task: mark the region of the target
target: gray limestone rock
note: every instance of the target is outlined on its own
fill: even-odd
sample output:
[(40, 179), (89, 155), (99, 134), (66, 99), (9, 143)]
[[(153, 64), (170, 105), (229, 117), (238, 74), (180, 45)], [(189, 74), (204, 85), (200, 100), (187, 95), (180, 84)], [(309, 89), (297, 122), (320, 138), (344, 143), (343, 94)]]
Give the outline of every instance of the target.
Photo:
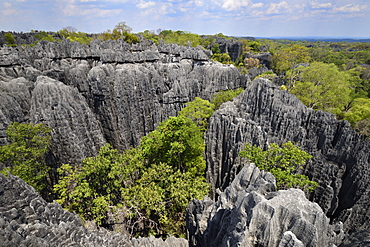
[(246, 90), (231, 102), (223, 104), (220, 109), (211, 117), (206, 140), (207, 145), (206, 156), (208, 166), (207, 171), (207, 178), (213, 187), (213, 198), (217, 188), (224, 190), (231, 182), (235, 176), (241, 169), (243, 164), (238, 158), (238, 153), (246, 142), (266, 148), (269, 143), (276, 143), (280, 144), (290, 141), (300, 144), (302, 149), (314, 156), (302, 172), (319, 183), (319, 187), (309, 196), (322, 207), (324, 213), (334, 221), (342, 221), (346, 232), (366, 230), (370, 227), (369, 220), (370, 211), (368, 206), (370, 190), (369, 181), (370, 174), (369, 165), (370, 143), (366, 141), (350, 127), (349, 122), (336, 120), (335, 115), (306, 108), (296, 97), (280, 89), (267, 80), (260, 79), (254, 81), (247, 86)]
[(208, 197), (201, 201), (194, 200), (188, 207), (187, 214), (187, 224), (190, 246), (259, 246), (270, 247), (307, 246), (328, 247), (341, 241), (344, 234), (340, 227), (330, 225), (328, 219), (318, 204), (309, 201), (301, 190), (294, 189), (275, 191), (275, 179), (271, 174), (261, 171), (252, 164), (246, 164), (223, 193), (221, 191), (216, 202), (211, 201)]
[(78, 163), (87, 156), (95, 155), (100, 146), (108, 142), (121, 151), (138, 144), (141, 137), (155, 129), (157, 125), (183, 108), (185, 103), (197, 97), (208, 99), (217, 91), (245, 87), (248, 78), (241, 76), (235, 67), (212, 62), (202, 48), (186, 47), (170, 44), (161, 44), (157, 46), (148, 41), (130, 45), (122, 40), (104, 42), (96, 39), (87, 46), (65, 40), (61, 42), (40, 41), (35, 47), (1, 47), (0, 52), (0, 92), (1, 96), (0, 121), (0, 144), (6, 144), (5, 129), (12, 121), (44, 123), (53, 128), (53, 142), (52, 151), (54, 163)]
[(243, 51), (242, 48), (242, 42), (240, 41), (232, 40), (219, 37), (216, 37), (216, 39), (215, 44), (216, 42), (219, 46), (221, 53), (228, 53), (230, 57), (233, 62), (237, 61), (237, 60), (241, 55)]
[(131, 240), (126, 236), (99, 228), (93, 227), (86, 228), (84, 224), (76, 214), (63, 210), (61, 206), (56, 202), (50, 203), (45, 202), (35, 191), (33, 188), (17, 177), (10, 175), (6, 177), (0, 174), (0, 246), (4, 247), (25, 246), (45, 247), (64, 246), (107, 246), (115, 247), (119, 246), (132, 247), (160, 247), (164, 246), (179, 247), (183, 247), (188, 246), (187, 241), (188, 240), (170, 237), (165, 240), (157, 239), (153, 237), (136, 239)]

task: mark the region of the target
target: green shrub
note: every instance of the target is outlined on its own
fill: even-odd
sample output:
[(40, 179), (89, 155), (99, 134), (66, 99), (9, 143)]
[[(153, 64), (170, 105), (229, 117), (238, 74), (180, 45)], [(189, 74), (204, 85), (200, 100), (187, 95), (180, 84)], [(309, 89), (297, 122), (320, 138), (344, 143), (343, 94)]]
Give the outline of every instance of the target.
[(9, 144), (0, 147), (0, 160), (6, 167), (0, 172), (6, 175), (10, 172), (10, 173), (23, 179), (27, 183), (35, 188), (39, 192), (43, 190), (48, 186), (47, 177), (50, 167), (48, 167), (45, 161), (45, 155), (49, 148), (51, 139), (51, 134), (50, 136), (51, 129), (43, 124), (23, 124), (15, 122), (8, 126), (6, 133)]
[(311, 180), (306, 176), (297, 173), (312, 156), (304, 151), (300, 149), (291, 142), (288, 142), (280, 146), (274, 143), (271, 144), (269, 148), (265, 151), (261, 148), (247, 143), (242, 151), (239, 152), (240, 156), (246, 158), (250, 162), (254, 163), (259, 169), (267, 171), (271, 173), (275, 176), (276, 182), (278, 189), (297, 188), (307, 191), (312, 191), (317, 187), (317, 183)]
[(222, 104), (226, 102), (231, 101), (237, 96), (245, 90), (241, 88), (237, 88), (239, 89), (231, 90), (220, 91), (213, 95), (211, 102), (214, 106), (216, 111), (218, 109)]
[(16, 46), (16, 41), (14, 37), (11, 33), (5, 33), (4, 35), (5, 41), (8, 46)]

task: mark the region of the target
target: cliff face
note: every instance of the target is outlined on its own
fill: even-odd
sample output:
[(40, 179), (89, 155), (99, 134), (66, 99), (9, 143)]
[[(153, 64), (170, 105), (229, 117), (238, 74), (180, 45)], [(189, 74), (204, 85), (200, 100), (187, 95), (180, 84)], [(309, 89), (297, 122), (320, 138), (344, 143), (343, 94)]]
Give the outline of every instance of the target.
[(185, 47), (169, 44), (154, 45), (148, 41), (130, 46), (123, 41), (104, 42), (97, 40), (86, 46), (64, 40), (63, 42), (40, 42), (34, 47), (0, 48), (0, 144), (6, 144), (5, 129), (13, 121), (43, 123), (53, 128), (52, 152), (49, 159), (55, 163), (76, 163), (89, 156), (95, 155), (100, 146), (107, 142), (121, 150), (138, 144), (140, 138), (154, 129), (158, 123), (177, 113), (186, 103), (198, 96), (208, 100), (215, 91), (244, 87), (248, 79), (240, 76), (236, 68), (210, 61), (205, 51), (200, 48)]
[(343, 221), (345, 232), (354, 232), (369, 229), (370, 208), (368, 206), (370, 190), (369, 182), (370, 172), (369, 162), (370, 144), (351, 129), (348, 122), (335, 120), (334, 115), (306, 108), (297, 98), (273, 85), (268, 80), (258, 79), (247, 85), (247, 89), (232, 102), (225, 103), (211, 118), (208, 132), (206, 138), (207, 145), (206, 158), (208, 166), (207, 171), (207, 178), (213, 187), (213, 196), (215, 197), (217, 188), (225, 189), (231, 182), (242, 168), (243, 162), (238, 159), (238, 153), (246, 142), (264, 147), (269, 143), (276, 143), (280, 144), (290, 141), (296, 142), (306, 151), (314, 156), (312, 160), (305, 168), (303, 173), (319, 183), (319, 187), (310, 195), (311, 199), (319, 204), (326, 215), (334, 221)]

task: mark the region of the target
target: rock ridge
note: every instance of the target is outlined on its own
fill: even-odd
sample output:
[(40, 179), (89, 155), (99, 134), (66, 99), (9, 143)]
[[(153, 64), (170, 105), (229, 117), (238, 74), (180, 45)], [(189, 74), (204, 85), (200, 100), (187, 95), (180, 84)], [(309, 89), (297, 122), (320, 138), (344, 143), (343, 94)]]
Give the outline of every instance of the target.
[(247, 76), (241, 76), (234, 66), (225, 65), (209, 60), (207, 52), (199, 47), (181, 46), (170, 44), (159, 44), (158, 46), (147, 40), (136, 44), (130, 45), (122, 40), (108, 41), (94, 40), (88, 46), (64, 40), (60, 42), (40, 41), (35, 47), (1, 47), (0, 52), (0, 145), (6, 144), (5, 129), (12, 121), (42, 123), (52, 127), (52, 148), (49, 158), (50, 162), (57, 164), (66, 163), (78, 163), (85, 158), (96, 154), (97, 150), (107, 141), (120, 150), (137, 145), (141, 137), (154, 130), (158, 123), (171, 116), (175, 116), (185, 103), (197, 97), (208, 99), (217, 91), (244, 87), (249, 80)]
[(188, 206), (186, 219), (189, 236), (189, 246), (262, 246), (266, 247), (301, 246), (317, 246), (324, 247), (335, 246), (343, 239), (342, 224), (332, 225), (318, 204), (308, 201), (301, 190), (293, 189), (276, 191), (275, 179), (271, 174), (261, 171), (253, 164), (246, 164), (223, 193), (221, 191), (216, 202), (207, 197), (201, 201), (195, 200)]
[(280, 144), (290, 141), (297, 143), (307, 152), (313, 155), (313, 159), (308, 163), (302, 172), (313, 180), (319, 182), (319, 187), (308, 197), (320, 205), (326, 215), (333, 221), (343, 221), (345, 232), (350, 233), (369, 229), (370, 208), (368, 206), (370, 192), (369, 179), (370, 175), (369, 164), (370, 143), (353, 130), (347, 121), (338, 121), (333, 114), (313, 110), (306, 107), (294, 96), (280, 89), (267, 80), (259, 79), (247, 85), (246, 90), (231, 102), (226, 103), (211, 117), (206, 139), (207, 179), (213, 187), (213, 198), (215, 198), (217, 188), (224, 190), (231, 182), (244, 164), (238, 157), (238, 153), (246, 142), (266, 148), (269, 143), (276, 143)]

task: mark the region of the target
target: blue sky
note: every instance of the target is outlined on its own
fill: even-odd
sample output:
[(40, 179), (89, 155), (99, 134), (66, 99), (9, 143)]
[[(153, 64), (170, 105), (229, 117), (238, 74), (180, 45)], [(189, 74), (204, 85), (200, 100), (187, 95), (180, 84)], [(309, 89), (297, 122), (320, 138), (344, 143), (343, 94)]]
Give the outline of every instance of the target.
[(127, 0), (0, 0), (0, 30), (7, 31), (21, 31), (26, 32), (32, 30), (56, 31), (71, 25), (79, 31), (93, 33), (102, 32), (108, 29), (113, 29), (117, 23), (124, 21), (136, 32), (147, 30), (167, 29), (188, 31), (199, 34), (216, 34), (221, 32), (226, 35), (241, 36), (272, 37), (280, 36), (291, 37), (315, 36), (322, 37), (353, 37), (370, 38), (370, 0), (274, 0), (270, 1), (262, 0), (137, 0), (131, 1)]

